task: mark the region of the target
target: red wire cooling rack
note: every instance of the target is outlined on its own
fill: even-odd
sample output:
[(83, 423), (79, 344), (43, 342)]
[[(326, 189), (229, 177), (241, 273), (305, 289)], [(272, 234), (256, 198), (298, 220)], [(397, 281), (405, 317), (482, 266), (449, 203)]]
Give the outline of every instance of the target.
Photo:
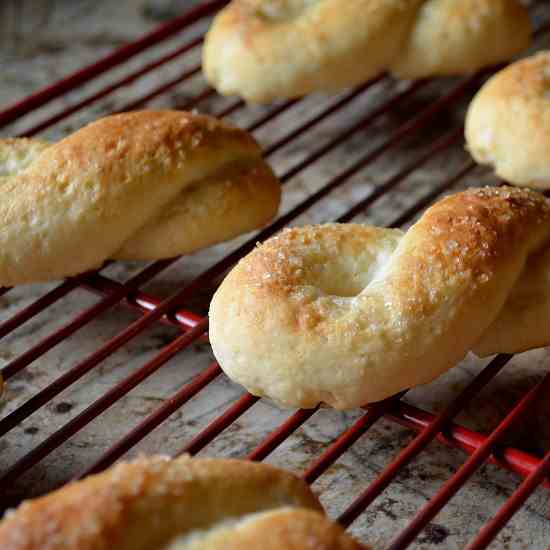
[[(0, 324), (1, 339), (79, 287), (98, 293), (101, 299), (9, 362), (1, 372), (8, 381), (26, 369), (31, 363), (116, 304), (124, 304), (140, 312), (140, 316), (126, 328), (0, 419), (0, 435), (4, 435), (94, 368), (121, 347), (156, 322), (180, 327), (181, 333), (159, 351), (154, 358), (124, 378), (0, 474), (0, 492), (34, 466), (196, 340), (207, 339), (208, 319), (181, 307), (197, 292), (217, 279), (256, 244), (284, 227), (340, 186), (419, 131), (430, 127), (436, 116), (476, 89), (489, 70), (455, 82), (448, 90), (401, 125), (374, 148), (369, 150), (258, 234), (162, 301), (139, 289), (178, 259), (154, 262), (122, 284), (95, 271), (65, 280)], [(539, 485), (549, 487), (550, 453), (540, 458), (502, 444), (509, 429), (520, 420), (543, 392), (550, 390), (550, 372), (524, 395), (490, 434), (482, 435), (452, 421), (510, 361), (511, 355), (499, 355), (487, 364), (465, 389), (436, 415), (402, 401), (403, 393), (366, 408), (361, 416), (335, 439), (306, 470), (303, 477), (312, 484), (377, 421), (383, 417), (413, 430), (416, 435), (339, 516), (338, 521), (347, 528), (434, 439), (465, 452), (470, 456), (395, 538), (389, 548), (406, 548), (483, 463), (490, 462), (520, 475), (524, 480), (468, 546), (472, 549), (485, 548)], [(0, 111), (0, 127), (5, 127), (166, 40), (216, 12), (226, 2), (208, 1), (152, 32), (58, 82)], [(104, 452), (81, 476), (101, 470), (113, 463), (198, 393), (205, 390), (222, 373), (218, 365), (214, 362), (142, 419), (138, 425)], [(363, 129), (371, 126), (428, 85), (427, 81), (411, 82), (373, 106), (364, 115), (331, 135), (329, 140), (309, 151), (300, 161), (279, 176), (284, 185)], [(454, 126), (426, 145), (422, 153), (342, 214), (337, 221), (347, 222), (391, 192), (415, 171), (462, 142), (462, 128)], [(32, 136), (127, 85), (201, 46), (204, 37), (199, 36), (29, 128), (21, 135)], [(348, 92), (265, 148), (268, 158), (389, 78), (385, 74)], [(233, 403), (180, 450), (195, 455), (259, 400), (247, 393)], [(263, 460), (314, 414), (316, 409), (296, 411), (247, 456), (252, 460)], [(474, 170), (473, 162), (467, 162), (386, 225), (401, 227), (431, 202)], [(139, 107), (199, 74), (201, 65), (196, 65), (123, 107), (122, 111)], [(275, 105), (246, 126), (252, 133), (300, 103), (299, 99)], [(248, 109), (241, 100), (233, 100), (215, 114), (225, 116)], [(183, 107), (192, 108), (216, 94), (206, 86)], [(537, 31), (538, 38), (549, 30), (545, 26)], [(11, 291), (5, 287), (0, 294)]]

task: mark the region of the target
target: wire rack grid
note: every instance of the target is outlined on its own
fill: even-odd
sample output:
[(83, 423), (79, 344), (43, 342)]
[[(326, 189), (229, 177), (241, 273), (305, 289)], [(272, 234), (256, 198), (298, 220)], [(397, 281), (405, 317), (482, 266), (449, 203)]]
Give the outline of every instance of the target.
[[(302, 476), (328, 493), (329, 512), (367, 540), (380, 527), (380, 543), (391, 549), (453, 541), (451, 528), (432, 522), (440, 512), (451, 509), (453, 497), (489, 462), (500, 468), (489, 471), (495, 477), (508, 470), (523, 479), (470, 531), (453, 539), (477, 549), (487, 547), (537, 489), (548, 499), (550, 455), (543, 443), (533, 453), (521, 450), (508, 441), (537, 407), (550, 386), (550, 373), (543, 368), (525, 386), (484, 429), (472, 429), (455, 420), (490, 394), (505, 368), (517, 358), (501, 354), (483, 366), (478, 361), (453, 391), (442, 390), (434, 413), (423, 408), (435, 404), (426, 393), (405, 392), (357, 412), (345, 414), (323, 409), (282, 411), (230, 384), (212, 359), (207, 341), (208, 322), (204, 305), (227, 270), (259, 242), (292, 223), (359, 220), (395, 227), (407, 227), (437, 196), (487, 179), (462, 150), (462, 117), (469, 98), (492, 71), (484, 71), (466, 78), (441, 81), (396, 82), (384, 75), (333, 98), (314, 97), (282, 102), (267, 108), (251, 107), (234, 98), (220, 98), (200, 77), (200, 49), (209, 19), (225, 2), (207, 1), (158, 29), (56, 83), (0, 111), (0, 127), (28, 136), (66, 131), (68, 117), (94, 115), (102, 100), (156, 74), (147, 89), (117, 102), (111, 112), (166, 104), (166, 95), (185, 88), (185, 99), (169, 100), (171, 107), (202, 110), (234, 120), (257, 136), (286, 189), (281, 216), (257, 234), (182, 260), (175, 258), (143, 266), (108, 264), (100, 270), (47, 286), (38, 286), (29, 298), (23, 289), (0, 289), (1, 297), (10, 305), (0, 324), (0, 337), (18, 352), (9, 355), (1, 372), (8, 383), (8, 399), (0, 419), (0, 435), (20, 451), (0, 472), (0, 487), (7, 507), (27, 495), (34, 480), (47, 478), (48, 488), (105, 468), (130, 451), (134, 451), (165, 427), (165, 435), (148, 447), (174, 454), (208, 452), (245, 456), (252, 460), (273, 459), (281, 465), (303, 463)], [(397, 518), (382, 499), (428, 456), (437, 457), (448, 447), (448, 470), (437, 477), (404, 518)], [(169, 379), (151, 404), (122, 422), (130, 398), (170, 369)], [(63, 456), (63, 447), (76, 440), (85, 448), (86, 465), (64, 469), (51, 480), (44, 470)], [(376, 440), (398, 437), (388, 448), (388, 460), (363, 473), (356, 460), (375, 455)], [(174, 46), (106, 83), (101, 79), (169, 41)], [(34, 331), (36, 338), (20, 338), (20, 334), (57, 307), (61, 320)], [(142, 350), (139, 364), (125, 356), (108, 363), (144, 337), (155, 343)], [(60, 362), (60, 371), (35, 381), (40, 360), (51, 362), (52, 352)], [(91, 325), (105, 324), (112, 332), (83, 344)], [(67, 397), (76, 387), (88, 398), (72, 411)], [(550, 29), (543, 17), (536, 35), (539, 48)], [(376, 512), (382, 510), (392, 521), (379, 527)], [(206, 413), (196, 416), (192, 409), (213, 401)], [(47, 412), (53, 409), (62, 414), (53, 422)], [(362, 518), (374, 519), (372, 530)], [(331, 427), (323, 432), (318, 426), (325, 423)], [(36, 418), (46, 419), (38, 430)]]

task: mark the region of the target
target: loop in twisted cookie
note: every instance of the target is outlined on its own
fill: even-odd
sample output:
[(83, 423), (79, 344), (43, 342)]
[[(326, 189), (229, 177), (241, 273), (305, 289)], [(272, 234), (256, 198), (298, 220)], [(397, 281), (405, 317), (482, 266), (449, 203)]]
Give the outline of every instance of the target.
[(324, 548), (334, 550), (360, 550), (364, 548), (346, 535), (342, 528), (327, 519), (319, 502), (304, 481), (291, 474), (268, 465), (228, 459), (203, 459), (151, 457), (117, 465), (102, 473), (68, 485), (43, 497), (26, 502), (0, 522), (0, 547), (4, 550), (234, 550), (245, 548), (261, 548), (267, 550), (301, 550), (305, 548)]
[[(353, 408), (382, 399), (415, 385), (427, 383), (460, 361), (469, 350), (476, 349), (481, 354), (518, 351), (550, 342), (550, 298), (545, 283), (550, 277), (550, 200), (523, 188), (474, 189), (445, 198), (430, 208), (408, 232), (349, 224), (296, 228), (284, 231), (249, 254), (227, 276), (213, 298), (210, 310), (210, 340), (215, 355), (226, 374), (256, 395), (265, 395), (288, 407), (313, 407), (322, 402), (340, 409)], [(535, 294), (530, 296), (521, 318), (527, 329), (517, 330), (513, 317), (526, 303), (526, 282)]]
[(203, 65), (206, 77), (219, 92), (228, 95), (237, 94), (252, 102), (267, 102), (275, 99), (300, 96), (315, 91), (333, 92), (365, 81), (386, 70), (404, 78), (421, 78), (434, 75), (460, 74), (508, 59), (526, 48), (530, 42), (531, 28), (527, 11), (515, 0), (233, 0), (215, 19), (207, 35), (203, 55)]
[(0, 141), (0, 184), (2, 191), (0, 206), (0, 286), (54, 279), (75, 274), (98, 267), (107, 259), (143, 260), (172, 257), (223, 241), (264, 225), (276, 214), (280, 198), (280, 184), (262, 157), (260, 146), (244, 131), (210, 117), (175, 111), (145, 111), (115, 115), (98, 120), (53, 145), (27, 139), (11, 139)]

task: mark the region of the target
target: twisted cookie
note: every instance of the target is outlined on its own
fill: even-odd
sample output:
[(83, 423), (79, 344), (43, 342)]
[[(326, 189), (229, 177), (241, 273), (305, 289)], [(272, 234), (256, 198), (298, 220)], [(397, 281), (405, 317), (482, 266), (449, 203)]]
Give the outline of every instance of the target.
[(359, 550), (363, 548), (324, 516), (320, 503), (303, 481), (291, 474), (267, 465), (229, 459), (191, 459), (184, 457), (172, 460), (161, 457), (152, 457), (115, 466), (103, 473), (69, 485), (44, 497), (23, 503), (0, 523), (0, 547), (5, 550), (234, 550), (248, 548), (299, 550), (306, 548), (333, 550)]
[(270, 168), (262, 159), (260, 147), (246, 132), (210, 117), (175, 111), (147, 111), (122, 114), (108, 117), (91, 124), (53, 145), (27, 139), (11, 139), (0, 141), (0, 183), (3, 195), (0, 204), (0, 286), (55, 279), (99, 267), (108, 258), (130, 260), (157, 259), (184, 254), (231, 238), (267, 223), (276, 213), (280, 198), (280, 185)]
[(477, 162), (493, 166), (497, 174), (508, 182), (523, 186), (528, 186), (544, 189), (550, 189), (550, 157), (548, 153), (550, 145), (550, 52), (541, 52), (533, 56), (514, 63), (491, 78), (482, 88), (471, 103), (466, 120), (465, 133), (468, 149)]
[(363, 82), (386, 70), (404, 78), (419, 78), (435, 75), (461, 74), (508, 59), (527, 47), (530, 41), (531, 27), (527, 11), (515, 0), (233, 0), (215, 19), (206, 39), (203, 55), (203, 66), (206, 77), (221, 94), (239, 94), (248, 101), (265, 102), (280, 98), (300, 96), (315, 91), (335, 91)]
[(520, 351), (550, 343), (550, 200), (535, 192), (513, 188), (485, 188), (466, 191), (446, 198), (433, 205), (408, 232), (350, 224), (295, 228), (283, 232), (254, 250), (231, 271), (214, 296), (210, 310), (210, 340), (215, 355), (226, 374), (256, 395), (265, 395), (286, 406), (313, 407), (322, 402), (343, 410), (382, 399), (415, 385), (427, 383), (457, 363), (472, 349), (480, 355)]

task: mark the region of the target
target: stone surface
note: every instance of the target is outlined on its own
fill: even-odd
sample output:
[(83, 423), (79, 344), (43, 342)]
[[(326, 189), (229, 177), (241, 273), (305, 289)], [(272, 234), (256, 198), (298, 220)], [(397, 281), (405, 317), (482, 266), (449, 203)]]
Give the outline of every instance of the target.
[[(0, 5), (2, 85), (0, 89), (0, 105), (6, 105), (98, 58), (194, 3), (182, 1), (63, 1), (51, 2), (5, 2)], [(27, 497), (40, 494), (78, 474), (211, 362), (210, 346), (200, 343), (183, 350), (87, 426), (42, 459), (0, 497), (4, 509)], [(117, 383), (154, 357), (179, 334), (177, 329), (158, 324), (139, 335), (0, 439), (0, 467), (2, 472), (83, 411)], [(382, 549), (466, 459), (464, 454), (435, 442), (352, 524), (352, 533)], [(331, 178), (386, 141), (402, 125), (455, 85), (456, 81), (446, 80), (426, 85), (356, 133), (352, 138), (289, 181), (285, 188), (283, 212), (323, 186)], [(389, 179), (443, 133), (461, 124), (469, 95), (463, 101), (443, 108), (433, 120), (378, 158), (293, 222), (299, 224), (332, 220)], [(519, 484), (516, 476), (490, 465), (479, 470), (417, 539), (414, 549), (462, 548)], [(86, 357), (137, 318), (137, 313), (115, 306), (12, 377), (0, 404), (0, 417), (4, 417)], [(411, 432), (385, 420), (379, 421), (313, 485), (332, 516), (337, 516), (412, 438)], [(498, 423), (518, 398), (549, 371), (548, 350), (537, 350), (515, 357), (458, 417), (459, 423), (486, 432)], [(176, 452), (243, 392), (224, 377), (220, 377), (161, 424), (127, 454)], [(458, 144), (411, 174), (406, 180), (355, 219), (376, 224), (393, 223), (419, 200), (453, 175), (470, 159)], [(408, 89), (409, 84), (384, 80), (342, 110), (273, 155), (270, 159), (279, 175), (297, 164), (311, 152), (375, 109), (392, 94)], [(301, 473), (361, 412), (318, 411), (266, 460)], [(44, 131), (40, 136), (54, 140), (100, 115), (119, 109), (198, 63), (200, 50), (195, 50)], [(0, 365), (5, 365), (99, 300), (96, 296), (78, 288), (2, 340), (0, 348)], [(262, 400), (253, 406), (200, 453), (205, 455), (244, 456), (291, 414)], [(206, 20), (170, 40), (2, 130), (3, 135), (13, 135), (26, 130), (197, 35), (207, 24)], [(541, 488), (502, 531), (494, 548), (527, 548), (544, 550), (550, 541), (550, 492)], [(471, 357), (432, 384), (407, 393), (406, 400), (425, 409), (439, 411), (488, 363)], [(180, 260), (143, 288), (161, 297), (172, 294), (245, 239), (241, 238), (227, 245), (217, 246)], [(537, 404), (522, 425), (510, 432), (505, 441), (538, 456), (550, 449), (549, 400)], [(336, 100), (311, 96), (261, 128), (255, 135), (266, 147)], [(0, 298), (0, 318), (6, 320), (55, 285), (17, 287)], [(200, 75), (177, 85), (147, 104), (156, 107), (182, 107), (206, 86)], [(258, 119), (266, 109), (255, 107), (237, 110), (230, 119), (244, 126)], [(106, 274), (123, 281), (144, 266), (134, 264), (117, 264), (105, 270)], [(192, 298), (186, 306), (205, 314), (214, 284)], [(215, 114), (235, 100), (212, 96), (196, 107)], [(492, 179), (477, 169), (452, 190)], [(542, 8), (537, 7), (538, 21), (550, 20)], [(537, 49), (549, 44), (549, 38), (537, 42)]]

